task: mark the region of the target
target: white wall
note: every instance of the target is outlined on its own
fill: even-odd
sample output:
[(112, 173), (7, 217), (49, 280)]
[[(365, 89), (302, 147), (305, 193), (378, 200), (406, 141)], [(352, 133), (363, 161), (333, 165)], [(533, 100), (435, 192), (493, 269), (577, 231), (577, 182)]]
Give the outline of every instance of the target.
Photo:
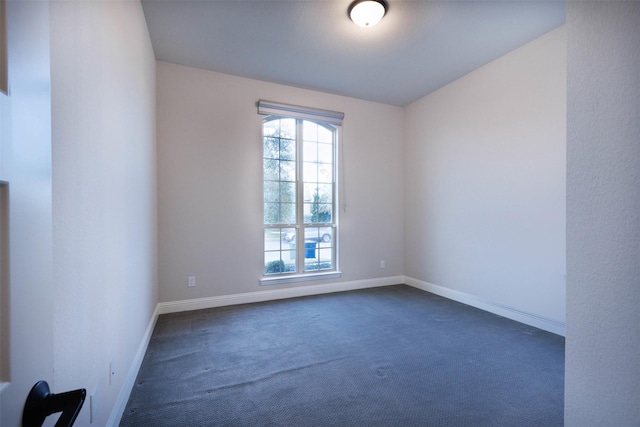
[(560, 27), (408, 106), (405, 119), (405, 275), (428, 287), (434, 285), (497, 307), (505, 307), (515, 313), (525, 313), (533, 320), (540, 318), (562, 328), (565, 317), (565, 200), (566, 96), (566, 28)]
[(3, 304), (3, 310), (9, 309), (9, 320), (3, 317), (2, 322), (9, 321), (10, 383), (0, 393), (0, 424), (4, 427), (20, 426), (23, 406), (30, 389), (39, 379), (53, 383), (53, 326), (51, 322), (53, 310), (52, 264), (51, 179), (50, 92), (49, 61), (49, 6), (47, 2), (20, 2), (8, 1), (7, 6), (9, 73), (10, 96), (0, 95), (1, 110), (0, 119), (1, 168), (0, 179), (9, 182), (10, 251), (9, 307)]
[[(301, 284), (260, 286), (258, 281), (262, 276), (262, 173), (261, 116), (257, 115), (256, 101), (263, 99), (344, 112), (343, 145), (339, 160), (343, 168), (341, 192), (342, 202), (348, 203), (348, 211), (339, 213), (340, 265), (343, 275), (332, 283), (401, 275), (403, 271), (403, 183), (402, 168), (403, 112), (401, 108), (204, 71), (166, 63), (157, 62), (159, 218), (159, 289), (161, 301), (174, 301), (277, 289)], [(187, 278), (190, 274), (197, 277), (197, 288), (187, 288)], [(379, 269), (379, 260), (386, 260), (386, 269)]]
[(640, 2), (567, 2), (568, 49), (567, 252), (567, 306), (565, 422), (568, 426), (640, 426), (640, 255)]
[[(53, 273), (55, 312), (52, 318), (55, 337), (54, 348), (55, 390), (60, 391), (82, 387), (95, 396), (93, 425), (105, 425), (120, 392), (153, 314), (157, 301), (157, 241), (155, 129), (155, 61), (140, 3), (127, 1), (70, 2), (51, 2), (52, 143), (53, 147)], [(89, 425), (89, 404), (88, 399), (75, 425)], [(109, 364), (112, 360), (115, 374), (109, 386)]]

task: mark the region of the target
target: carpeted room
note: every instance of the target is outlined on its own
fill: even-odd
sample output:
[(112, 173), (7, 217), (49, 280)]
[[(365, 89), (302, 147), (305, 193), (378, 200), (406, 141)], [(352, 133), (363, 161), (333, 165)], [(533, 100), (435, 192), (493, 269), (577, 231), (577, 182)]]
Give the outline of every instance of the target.
[[(637, 117), (640, 10), (636, 2), (566, 2), (566, 40), (559, 38), (562, 29), (546, 38), (550, 51), (535, 43), (525, 56), (516, 45), (506, 59), (519, 64), (535, 50), (540, 55), (515, 77), (522, 85), (499, 84), (514, 77), (505, 61), (453, 79), (448, 86), (406, 107), (328, 92), (327, 88), (252, 79), (165, 60), (153, 47), (143, 5), (138, 1), (114, 2), (7, 2), (10, 94), (0, 94), (1, 180), (10, 202), (0, 204), (9, 211), (8, 248), (9, 278), (1, 283), (0, 425), (18, 426), (25, 397), (36, 380), (48, 380), (55, 392), (86, 387), (89, 396), (76, 425), (118, 425), (159, 314), (345, 290), (404, 284), (563, 334), (566, 323), (565, 418), (566, 426), (638, 426), (638, 280), (637, 245), (638, 205)], [(260, 123), (254, 104), (261, 98), (345, 112), (341, 195), (349, 204), (339, 221), (340, 279), (262, 286)], [(357, 70), (346, 65), (350, 55), (336, 56), (338, 63), (308, 60), (307, 40), (324, 37), (338, 48), (348, 48), (347, 37), (368, 46), (345, 13), (349, 2), (237, 2), (210, 2), (223, 5), (285, 5), (297, 15), (302, 4), (326, 8), (309, 19), (276, 21), (309, 27), (315, 20), (321, 28), (290, 38), (270, 39), (254, 29), (230, 38), (236, 28), (221, 14), (198, 14), (228, 48), (216, 55), (228, 59), (241, 41), (293, 49), (290, 71), (301, 76), (303, 67), (325, 65), (326, 75)], [(545, 230), (547, 204), (535, 204), (546, 184), (555, 187), (560, 168), (543, 168), (551, 145), (518, 145), (524, 140), (551, 143), (542, 133), (529, 134), (531, 111), (518, 107), (518, 100), (539, 107), (547, 96), (566, 96), (566, 199), (566, 281), (550, 236), (558, 236), (557, 209)], [(393, 4), (373, 48), (349, 50), (384, 60), (391, 52), (382, 41), (394, 42), (397, 31), (415, 31), (409, 20), (398, 20)], [(401, 83), (367, 61), (347, 90), (370, 78), (377, 90), (393, 95)], [(474, 56), (450, 45), (463, 39), (438, 38), (435, 46), (455, 60), (471, 60)], [(566, 87), (553, 90), (537, 78), (553, 68)], [(542, 106), (543, 115), (556, 116), (560, 98)], [(328, 10), (344, 24), (333, 28), (320, 18)], [(179, 36), (196, 32), (194, 26), (168, 38), (185, 48)], [(557, 121), (536, 130), (559, 134)], [(412, 6), (439, 3), (402, 1), (395, 9)], [(401, 61), (382, 64), (401, 72)], [(447, 2), (463, 7), (487, 2)], [(196, 277), (198, 286), (188, 287), (188, 277)], [(519, 2), (488, 2), (513, 6)], [(512, 162), (500, 162), (505, 153)]]
[[(429, 295), (438, 294), (560, 335), (564, 335), (566, 88), (566, 37), (561, 8), (560, 19), (528, 42), (505, 49), (504, 53), (425, 96), (408, 95), (401, 105), (315, 91), (178, 63), (167, 53), (157, 62), (159, 230), (159, 295), (161, 316), (210, 307), (365, 288), (406, 284)], [(264, 280), (264, 245), (261, 125), (264, 119), (255, 103), (266, 100), (344, 113), (336, 164), (336, 239), (339, 257), (330, 272), (338, 277), (293, 282)], [(280, 416), (256, 409), (254, 420), (250, 419), (253, 405), (268, 407), (275, 403), (263, 392), (264, 402), (253, 394), (237, 401), (236, 413), (215, 409), (213, 420), (253, 424), (262, 416), (276, 425), (288, 425), (286, 402), (278, 405)], [(555, 409), (537, 407), (539, 420), (529, 413), (526, 404), (519, 406), (523, 418), (510, 420), (534, 425), (542, 419), (557, 426), (563, 403), (562, 372), (554, 365), (557, 376), (540, 396), (553, 396)], [(198, 400), (225, 391), (234, 394), (235, 386), (216, 391), (218, 379), (202, 374), (198, 382), (199, 397), (175, 396), (176, 417), (198, 417), (194, 404), (215, 408)], [(461, 416), (456, 422), (494, 423), (507, 412), (491, 405), (505, 398), (499, 386), (489, 405)], [(314, 399), (298, 383), (288, 415), (298, 417), (295, 406), (310, 406)], [(232, 383), (251, 383), (287, 368), (269, 368), (260, 375), (258, 366), (237, 365), (255, 374)], [(209, 372), (227, 372), (226, 367), (215, 364), (217, 346), (210, 342), (208, 353), (199, 353), (211, 366), (197, 365)], [(162, 5), (143, 2), (152, 35), (163, 12)], [(344, 37), (379, 37), (380, 32), (360, 33), (348, 19), (339, 24)], [(356, 372), (366, 377), (369, 367), (350, 363), (338, 377), (352, 374), (354, 381), (366, 383)], [(124, 419), (135, 424), (143, 421), (144, 396)], [(373, 31), (387, 28), (410, 10), (397, 8)], [(420, 361), (412, 345), (422, 344), (420, 337), (412, 337), (402, 353)], [(139, 379), (133, 393), (158, 384), (154, 378)], [(332, 421), (314, 414), (317, 425), (347, 422), (344, 414)], [(437, 405), (456, 406), (455, 392), (450, 390)], [(310, 369), (307, 379), (322, 382), (327, 373)], [(485, 396), (468, 390), (467, 403)], [(527, 389), (513, 383), (504, 388), (522, 393)], [(463, 340), (459, 343), (470, 352), (479, 347)], [(465, 390), (466, 383), (453, 381), (454, 390)], [(456, 417), (445, 410), (439, 423)], [(193, 372), (177, 372), (173, 375), (197, 378)], [(352, 412), (366, 414), (367, 408), (351, 406)], [(403, 411), (389, 412), (385, 425)], [(199, 358), (193, 352), (175, 361)], [(198, 21), (195, 9), (183, 14)], [(407, 422), (418, 425), (423, 412)], [(360, 45), (371, 42), (364, 38), (349, 42)], [(470, 10), (456, 12), (473, 20)], [(408, 393), (398, 385), (390, 393)], [(270, 346), (263, 336), (256, 346)], [(421, 392), (411, 396), (417, 400), (428, 395)], [(555, 415), (555, 421), (543, 418), (547, 412)], [(262, 28), (252, 13), (248, 20)], [(188, 286), (188, 277), (193, 277), (197, 286)], [(240, 352), (229, 357), (242, 359), (246, 355)], [(317, 361), (306, 353), (297, 357)], [(520, 395), (519, 404), (530, 400)], [(228, 345), (243, 347), (243, 341)]]

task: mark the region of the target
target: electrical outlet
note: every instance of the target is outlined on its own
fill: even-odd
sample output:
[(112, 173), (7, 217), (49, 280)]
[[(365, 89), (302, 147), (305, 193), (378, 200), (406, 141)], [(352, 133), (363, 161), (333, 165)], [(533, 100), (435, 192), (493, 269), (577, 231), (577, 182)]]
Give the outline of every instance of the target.
[(188, 279), (188, 287), (195, 287), (196, 285), (196, 277), (194, 276), (189, 276)]
[(380, 263), (380, 269), (382, 269), (386, 268), (386, 264), (384, 260), (381, 260)]

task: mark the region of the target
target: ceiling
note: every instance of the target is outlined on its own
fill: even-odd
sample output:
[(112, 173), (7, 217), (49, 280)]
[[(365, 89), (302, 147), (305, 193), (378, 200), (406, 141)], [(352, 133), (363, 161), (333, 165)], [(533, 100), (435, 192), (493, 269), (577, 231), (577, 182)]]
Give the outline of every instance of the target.
[(399, 106), (404, 106), (428, 94), (485, 64), (563, 24), (566, 16), (566, 5), (563, 0), (453, 1), (388, 0), (389, 12), (377, 26), (369, 28), (357, 27), (346, 15), (351, 0), (143, 0), (142, 4), (157, 60), (223, 73)]

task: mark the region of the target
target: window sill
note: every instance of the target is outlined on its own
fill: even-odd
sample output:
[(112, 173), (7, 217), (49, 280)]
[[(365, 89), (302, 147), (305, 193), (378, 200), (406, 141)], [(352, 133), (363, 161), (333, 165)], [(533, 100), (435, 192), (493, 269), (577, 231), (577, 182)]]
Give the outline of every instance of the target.
[(330, 271), (332, 272), (321, 273), (305, 274), (301, 274), (288, 276), (266, 277), (260, 279), (260, 285), (270, 285), (283, 284), (307, 281), (316, 280), (327, 279), (340, 278), (342, 274), (340, 271)]

